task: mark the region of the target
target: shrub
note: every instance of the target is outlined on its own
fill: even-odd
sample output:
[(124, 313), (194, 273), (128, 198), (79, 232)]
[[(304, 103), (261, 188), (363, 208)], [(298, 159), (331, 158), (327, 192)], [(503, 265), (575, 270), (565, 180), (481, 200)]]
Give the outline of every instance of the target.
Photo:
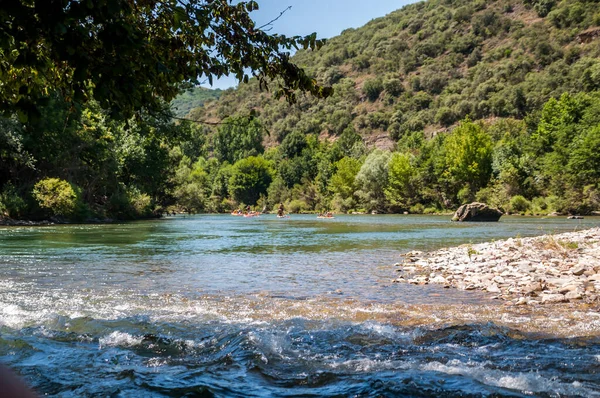
[(511, 198), (510, 203), (510, 211), (514, 213), (519, 213), (523, 214), (531, 209), (531, 202), (527, 200), (527, 199), (520, 195), (516, 195)]
[(383, 90), (383, 84), (381, 79), (371, 79), (364, 82), (363, 88), (363, 92), (367, 98), (371, 101), (377, 100), (380, 94)]
[(440, 107), (436, 113), (435, 118), (436, 123), (438, 123), (446, 127), (451, 125), (458, 119), (458, 115), (454, 111), (454, 110), (448, 107), (442, 106), (444, 107)]
[(428, 207), (423, 210), (423, 214), (429, 215), (431, 214), (435, 214), (439, 213), (439, 210), (435, 207)]
[(459, 203), (463, 204), (472, 202), (474, 199), (474, 194), (472, 190), (471, 186), (467, 185), (460, 189), (457, 194), (457, 198), (459, 202)]
[(352, 62), (353, 68), (358, 71), (364, 70), (369, 68), (370, 66), (370, 61), (368, 56), (366, 55), (362, 55), (360, 56), (355, 58)]
[(543, 197), (536, 197), (532, 199), (531, 206), (531, 210), (532, 214), (537, 215), (542, 215), (547, 214), (549, 213), (548, 209), (548, 205)]
[(404, 88), (401, 80), (396, 78), (392, 78), (390, 79), (385, 81), (384, 84), (384, 88), (386, 92), (392, 96), (396, 97), (400, 95), (404, 90)]
[(414, 214), (423, 214), (425, 209), (424, 205), (420, 203), (418, 203), (409, 208), (409, 213)]
[(40, 207), (49, 211), (52, 216), (60, 216), (68, 218), (75, 218), (81, 213), (83, 205), (81, 198), (81, 190), (75, 185), (63, 180), (56, 178), (46, 178), (35, 184), (33, 191), (34, 198), (37, 200)]
[(148, 194), (140, 192), (138, 189), (134, 189), (129, 192), (129, 200), (133, 209), (135, 213), (139, 217), (151, 217), (153, 214), (153, 202), (151, 198)]
[(0, 195), (0, 216), (5, 215), (11, 217), (19, 217), (23, 214), (26, 209), (26, 202), (21, 197), (18, 193), (16, 188), (12, 184), (8, 183), (4, 187)]
[(290, 213), (302, 213), (307, 211), (308, 207), (309, 207), (305, 201), (297, 199), (296, 199), (289, 202), (286, 207)]

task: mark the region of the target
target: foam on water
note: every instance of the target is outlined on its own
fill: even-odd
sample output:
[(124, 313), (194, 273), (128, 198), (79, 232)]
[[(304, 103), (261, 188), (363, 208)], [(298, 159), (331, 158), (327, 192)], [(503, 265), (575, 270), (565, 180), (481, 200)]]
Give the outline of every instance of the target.
[(425, 371), (431, 371), (454, 375), (466, 376), (490, 386), (505, 388), (512, 390), (519, 391), (526, 394), (532, 394), (553, 392), (553, 394), (575, 396), (600, 396), (600, 393), (583, 387), (580, 382), (566, 383), (557, 381), (552, 378), (548, 378), (543, 376), (537, 372), (521, 373), (514, 374), (504, 371), (490, 368), (491, 363), (479, 363), (471, 361), (464, 362), (457, 359), (452, 359), (445, 364), (435, 361), (421, 365), (420, 364), (419, 369)]
[(143, 336), (134, 336), (128, 333), (118, 331), (114, 331), (108, 335), (100, 338), (99, 341), (99, 349), (107, 347), (132, 347), (141, 344), (143, 340)]

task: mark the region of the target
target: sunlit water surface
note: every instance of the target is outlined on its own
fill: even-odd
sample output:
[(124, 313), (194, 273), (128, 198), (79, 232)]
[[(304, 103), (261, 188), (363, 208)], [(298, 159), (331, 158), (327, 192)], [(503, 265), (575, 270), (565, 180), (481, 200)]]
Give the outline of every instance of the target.
[(203, 215), (124, 224), (33, 227), (0, 227), (0, 361), (14, 368), (41, 394), (65, 397), (94, 396), (137, 397), (198, 396), (600, 396), (600, 317), (596, 308), (538, 309), (510, 308), (484, 294), (424, 286), (392, 284), (402, 253), (512, 237), (571, 231), (600, 225), (600, 219), (579, 220), (503, 217), (500, 223), (451, 223), (446, 216), (340, 216), (328, 221), (305, 215), (280, 220), (271, 215), (254, 218)]

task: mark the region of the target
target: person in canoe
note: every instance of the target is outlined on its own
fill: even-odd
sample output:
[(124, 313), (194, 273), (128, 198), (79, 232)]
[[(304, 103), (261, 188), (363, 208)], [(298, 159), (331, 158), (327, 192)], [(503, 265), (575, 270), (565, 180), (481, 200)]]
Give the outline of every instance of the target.
[(285, 211), (283, 203), (280, 203), (280, 204), (277, 211), (277, 217), (281, 218), (285, 217), (284, 211), (285, 213)]

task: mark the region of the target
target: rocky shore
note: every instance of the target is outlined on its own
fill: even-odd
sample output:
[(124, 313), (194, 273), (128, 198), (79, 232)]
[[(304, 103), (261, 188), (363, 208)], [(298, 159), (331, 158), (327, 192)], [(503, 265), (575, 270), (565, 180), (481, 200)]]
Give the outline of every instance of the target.
[(396, 264), (399, 276), (393, 281), (399, 283), (424, 284), (440, 284), (448, 288), (456, 288), (466, 290), (480, 290), (488, 292), (496, 298), (515, 305), (540, 305), (572, 302), (596, 304), (600, 303), (600, 227), (581, 231), (535, 237), (515, 238), (487, 243), (467, 245), (444, 249), (428, 253), (418, 252), (409, 252), (404, 255), (404, 262)]

